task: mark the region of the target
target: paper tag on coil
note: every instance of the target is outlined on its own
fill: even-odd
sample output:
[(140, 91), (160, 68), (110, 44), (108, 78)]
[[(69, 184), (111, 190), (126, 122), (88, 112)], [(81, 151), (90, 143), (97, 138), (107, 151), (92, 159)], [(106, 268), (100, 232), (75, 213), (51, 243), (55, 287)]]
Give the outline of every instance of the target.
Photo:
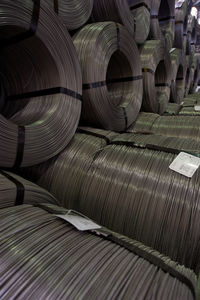
[(200, 165), (200, 158), (199, 158), (195, 156), (184, 152), (180, 152), (178, 156), (177, 156), (169, 167), (170, 169), (179, 173), (187, 177), (191, 178), (199, 167)]
[(176, 2), (175, 7), (176, 8), (178, 8), (182, 7), (183, 4), (185, 0), (180, 0)]
[(196, 105), (195, 107), (194, 105), (194, 110), (196, 111), (200, 111), (200, 105)]
[(68, 213), (64, 215), (54, 215), (68, 222), (79, 230), (82, 231), (90, 230), (99, 229), (102, 227), (100, 226), (92, 221), (92, 220), (85, 218), (82, 216), (74, 214), (73, 214)]
[(173, 48), (168, 52), (170, 53), (174, 52), (176, 49), (177, 48)]

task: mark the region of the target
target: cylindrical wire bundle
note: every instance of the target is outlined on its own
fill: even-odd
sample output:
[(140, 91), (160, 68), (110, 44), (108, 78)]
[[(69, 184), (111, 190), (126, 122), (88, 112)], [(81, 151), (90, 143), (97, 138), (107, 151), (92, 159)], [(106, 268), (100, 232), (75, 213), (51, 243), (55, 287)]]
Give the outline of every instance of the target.
[[(197, 281), (195, 274), (190, 270), (176, 263), (152, 249), (138, 242), (104, 229), (109, 235), (99, 236), (93, 233), (79, 231), (65, 221), (58, 218), (54, 215), (40, 208), (24, 205), (16, 210), (10, 209), (4, 209), (0, 211), (0, 223), (1, 229), (0, 250), (2, 254), (0, 258), (1, 266), (0, 274), (1, 278), (1, 298), (6, 299), (18, 298), (27, 299), (84, 299), (114, 299), (138, 299), (171, 300), (175, 299), (194, 300)], [(67, 213), (64, 209), (53, 207), (51, 212)]]
[(138, 117), (135, 123), (130, 126), (127, 130), (127, 132), (134, 133), (150, 134), (153, 133), (152, 128), (153, 125), (160, 116), (159, 114), (149, 113), (141, 112)]
[(198, 85), (198, 83), (200, 76), (200, 59), (199, 54), (195, 54), (193, 58), (193, 60), (192, 64), (191, 69), (193, 73), (193, 81), (191, 82), (190, 89), (190, 93), (194, 94)]
[(196, 31), (196, 22), (197, 22), (194, 16), (190, 15), (188, 15), (188, 19), (187, 34), (187, 40), (186, 53), (188, 56), (191, 52), (191, 45), (193, 45), (193, 47), (196, 43), (197, 38)]
[[(148, 136), (142, 136), (144, 143), (141, 148), (135, 147), (134, 136), (128, 134), (127, 137), (128, 146), (125, 146), (126, 142), (122, 142), (120, 136), (109, 145), (102, 150), (96, 158), (88, 172), (82, 187), (79, 198), (80, 207), (79, 211), (103, 225), (115, 231), (140, 241), (150, 246), (173, 259), (186, 266), (193, 269), (198, 275), (200, 268), (200, 259), (199, 255), (200, 247), (199, 241), (200, 237), (200, 207), (199, 203), (200, 191), (199, 181), (200, 175), (200, 169), (198, 169), (193, 177), (189, 178), (173, 171), (169, 167), (177, 155), (170, 149), (165, 152), (161, 150), (163, 146), (184, 151), (192, 151), (193, 145), (190, 141), (183, 141), (176, 138), (169, 142), (167, 137), (153, 137), (152, 143)], [(157, 151), (149, 150), (145, 140), (146, 138), (151, 146), (155, 139), (159, 147)], [(199, 151), (200, 144), (194, 142), (195, 152)]]
[(90, 16), (92, 11), (93, 4), (93, 0), (77, 0), (73, 1), (69, 0), (58, 0), (54, 1), (50, 0), (45, 1), (45, 2), (48, 6), (49, 7), (55, 11), (62, 20), (66, 26), (68, 30), (74, 30), (79, 28), (86, 23)]
[(143, 44), (146, 40), (149, 34), (150, 26), (150, 10), (151, 6), (150, 4), (150, 0), (108, 0), (110, 1), (104, 0), (94, 1), (92, 16), (93, 20), (97, 22), (110, 21), (117, 22), (123, 24), (134, 38), (137, 44)]
[(185, 54), (186, 48), (187, 34), (185, 35), (187, 27), (188, 18), (187, 11), (188, 5), (187, 0), (184, 1), (180, 0), (181, 1), (176, 1), (175, 8), (175, 29), (174, 46), (175, 48), (182, 49), (184, 52)]
[(199, 118), (192, 116), (180, 116), (182, 115), (174, 116), (159, 116), (156, 114), (152, 114), (144, 113), (140, 114), (137, 120), (128, 130), (128, 132), (140, 133), (144, 133), (148, 132), (149, 133), (167, 136), (177, 137), (182, 139), (195, 140), (198, 142), (200, 141), (200, 133)]
[(189, 93), (190, 87), (193, 79), (193, 75), (194, 75), (192, 71), (191, 64), (192, 66), (192, 57), (191, 55), (187, 55), (186, 58), (186, 63), (187, 67), (185, 75), (185, 97), (187, 97)]
[(177, 103), (169, 103), (165, 111), (164, 115), (178, 115), (182, 107), (182, 105)]
[(117, 135), (116, 133), (98, 129), (86, 128), (80, 128), (69, 145), (56, 157), (35, 167), (22, 169), (22, 175), (30, 180), (35, 181), (39, 185), (51, 192), (59, 201), (61, 205), (67, 208), (71, 208), (76, 209), (78, 196), (85, 177), (90, 166), (96, 154), (99, 151)]
[(172, 67), (172, 78), (171, 89), (170, 100), (173, 102), (180, 104), (183, 100), (184, 95), (185, 91), (185, 79), (186, 69), (185, 56), (183, 52), (183, 50), (174, 48), (170, 52)]
[(159, 113), (163, 113), (165, 110), (169, 101), (170, 94), (171, 76), (171, 62), (169, 54), (164, 50), (166, 50), (163, 44), (160, 40), (149, 40), (141, 47), (140, 52), (143, 74), (143, 87), (144, 91), (142, 109), (145, 111)]
[(117, 23), (111, 22), (106, 22), (102, 23), (96, 23), (87, 25), (74, 36), (74, 42), (82, 68), (83, 82), (83, 100), (82, 119), (85, 124), (117, 131), (123, 131), (133, 123), (137, 117), (142, 103), (142, 97), (143, 93), (142, 80), (141, 65), (139, 53), (137, 46), (130, 34), (125, 27)]
[(56, 204), (58, 203), (56, 199), (49, 193), (47, 191), (17, 175), (12, 173), (0, 170), (0, 209), (16, 205), (28, 204), (45, 203), (49, 203)]
[(168, 50), (172, 48), (174, 42), (175, 26), (175, 0), (152, 0), (151, 3), (151, 16), (150, 35), (150, 39), (155, 39), (163, 41), (165, 45)]
[(184, 101), (183, 106), (180, 112), (179, 111), (179, 115), (186, 116), (200, 116), (200, 111), (196, 110), (196, 106), (199, 106), (200, 104), (200, 100), (199, 95), (197, 98), (195, 94), (191, 94), (186, 98), (184, 98)]
[(78, 60), (73, 43), (64, 26), (57, 16), (52, 12), (46, 6), (40, 5), (38, 1), (25, 1), (19, 0), (13, 1), (2, 0), (0, 4), (0, 63), (1, 67), (0, 80), (4, 88), (6, 97), (6, 101), (4, 106), (1, 110), (0, 121), (0, 167), (13, 167), (34, 165), (50, 158), (57, 154), (65, 148), (75, 133), (79, 120), (81, 109), (81, 101), (82, 85), (81, 72)]

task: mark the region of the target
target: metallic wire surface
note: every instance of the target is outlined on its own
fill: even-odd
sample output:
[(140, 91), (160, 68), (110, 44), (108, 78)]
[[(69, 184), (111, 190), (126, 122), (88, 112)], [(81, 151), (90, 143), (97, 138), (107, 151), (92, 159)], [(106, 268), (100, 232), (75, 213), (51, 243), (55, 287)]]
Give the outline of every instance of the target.
[[(5, 90), (5, 94), (10, 100), (6, 99), (4, 107), (1, 109), (0, 120), (0, 167), (13, 167), (18, 153), (17, 150), (19, 143), (24, 143), (21, 166), (27, 166), (36, 164), (46, 160), (54, 156), (64, 149), (74, 135), (79, 121), (81, 109), (81, 99), (77, 99), (78, 95), (81, 97), (82, 91), (82, 80), (80, 67), (73, 43), (64, 25), (54, 13), (43, 4), (39, 6), (38, 2), (17, 0), (16, 1), (6, 0), (2, 0), (0, 4), (0, 63), (1, 67), (0, 80)], [(24, 128), (25, 134), (23, 138), (18, 137), (18, 125)], [(37, 11), (39, 16), (38, 23), (34, 12)], [(63, 93), (58, 91), (61, 87), (65, 89)], [(42, 95), (41, 91), (46, 92), (47, 94)], [(66, 88), (69, 94), (65, 94)], [(56, 92), (52, 92), (55, 88)]]
[[(38, 184), (49, 189), (63, 206), (74, 209), (83, 213), (97, 222), (110, 229), (143, 242), (182, 264), (193, 269), (197, 273), (199, 272), (200, 262), (198, 258), (200, 231), (199, 217), (200, 213), (198, 196), (200, 192), (199, 182), (200, 170), (190, 179), (170, 170), (169, 167), (179, 151), (185, 151), (199, 154), (200, 142), (156, 135), (134, 135), (129, 133), (118, 135), (106, 145), (105, 141), (101, 148), (87, 144), (99, 143), (101, 139), (93, 137), (86, 137), (84, 132), (75, 136), (76, 140), (72, 144), (70, 148), (45, 168), (40, 167), (34, 170), (35, 179)], [(195, 215), (192, 219), (191, 214)]]
[(118, 135), (116, 133), (98, 129), (88, 128), (80, 129), (75, 135), (70, 144), (56, 157), (46, 162), (31, 168), (23, 169), (21, 174), (32, 181), (34, 181), (41, 186), (53, 194), (59, 201), (59, 204), (67, 208), (77, 209), (79, 193), (88, 170), (90, 167), (97, 153), (105, 147), (107, 143), (112, 141), (112, 139)]
[(186, 61), (185, 55), (182, 50), (174, 48), (170, 52), (171, 61), (172, 65), (172, 77), (171, 88), (170, 101), (173, 102), (180, 104), (183, 100), (185, 91), (185, 86), (186, 66)]
[[(74, 30), (78, 28), (79, 28), (86, 23), (90, 16), (92, 11), (93, 4), (93, 0), (72, 0), (74, 1), (68, 0), (53, 0), (55, 1), (50, 0), (46, 0), (45, 3), (50, 7), (55, 10), (58, 15), (62, 20), (66, 26), (68, 30)], [(55, 7), (55, 2), (59, 3), (58, 4), (57, 7)]]
[[(31, 182), (26, 180), (23, 178), (15, 174), (8, 172), (2, 172), (0, 169), (0, 208), (10, 207), (11, 206), (18, 205), (20, 204), (16, 203), (17, 197), (18, 192), (22, 192), (19, 190), (23, 189), (22, 198), (18, 200), (23, 204), (50, 203), (55, 204), (59, 203), (57, 201), (52, 195), (42, 188)], [(16, 179), (17, 183), (16, 185), (15, 181)]]
[(105, 22), (101, 23), (96, 23), (87, 25), (78, 32), (73, 38), (74, 43), (82, 69), (83, 83), (83, 98), (82, 119), (87, 125), (92, 126), (99, 127), (110, 130), (123, 131), (134, 122), (141, 108), (143, 91), (142, 80), (142, 73), (139, 52), (137, 46), (132, 37), (125, 27), (117, 23), (111, 22)]
[(146, 40), (149, 34), (150, 26), (150, 9), (151, 5), (150, 0), (108, 0), (110, 1), (104, 0), (93, 1), (94, 3), (92, 14), (92, 19), (97, 22), (112, 21), (120, 23), (124, 25), (135, 39), (136, 43), (143, 44)]
[[(0, 258), (1, 268), (0, 272), (1, 280), (1, 286), (0, 297), (6, 300), (15, 298), (26, 299), (84, 299), (102, 299), (139, 299), (170, 300), (177, 299), (190, 300), (195, 299), (191, 289), (177, 278), (141, 257), (115, 243), (90, 233), (79, 231), (66, 222), (40, 208), (25, 205), (14, 210), (10, 208), (0, 210), (0, 223), (1, 231), (0, 248), (1, 254)], [(186, 278), (191, 288), (197, 285), (196, 277), (192, 271), (174, 262), (155, 251), (137, 242), (112, 233), (113, 237), (122, 240), (146, 253), (159, 259), (177, 273)]]
[(161, 40), (164, 44), (168, 51), (172, 48), (174, 40), (175, 28), (175, 0), (152, 0), (151, 3), (151, 16), (150, 35), (150, 39), (154, 39)]
[(200, 132), (199, 119), (200, 118), (188, 115), (183, 116), (179, 114), (178, 116), (160, 116), (156, 114), (140, 113), (140, 114), (136, 122), (127, 130), (128, 132), (137, 133), (137, 132), (141, 133), (145, 133), (147, 132), (153, 134), (176, 137), (183, 139), (194, 140), (198, 142), (200, 141)]
[(160, 40), (150, 40), (145, 42), (143, 46), (140, 47), (140, 54), (143, 71), (143, 85), (144, 93), (143, 98), (142, 109), (145, 111), (159, 113), (163, 113), (165, 110), (169, 101), (170, 93), (170, 88), (172, 76), (171, 62), (169, 53), (166, 50), (163, 44)]
[[(142, 147), (136, 147), (130, 143), (136, 137), (127, 134), (128, 143), (120, 141), (121, 136), (117, 137), (113, 142), (102, 150), (93, 162), (91, 167), (88, 171), (82, 186), (79, 196), (79, 211), (106, 227), (110, 229), (140, 241), (168, 256), (172, 259), (192, 269), (198, 274), (200, 270), (200, 257), (199, 259), (200, 246), (199, 242), (200, 236), (200, 207), (199, 200), (200, 188), (199, 184), (200, 172), (199, 168), (191, 179), (177, 173), (168, 168), (177, 155), (167, 151), (162, 151), (163, 146), (175, 149), (179, 151), (194, 151), (199, 153), (200, 143), (182, 140), (175, 138), (171, 141), (171, 139), (166, 137), (152, 137), (152, 142), (150, 137), (144, 135), (139, 138), (144, 140)], [(147, 145), (146, 138), (151, 145), (156, 142), (159, 150), (153, 150), (147, 149)], [(139, 140), (139, 144), (143, 143)]]

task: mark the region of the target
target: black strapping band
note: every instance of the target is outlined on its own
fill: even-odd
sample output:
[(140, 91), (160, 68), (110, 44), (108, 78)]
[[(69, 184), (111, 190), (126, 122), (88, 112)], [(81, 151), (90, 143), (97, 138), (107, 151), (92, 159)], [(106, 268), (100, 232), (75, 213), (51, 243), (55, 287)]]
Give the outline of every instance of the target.
[(148, 68), (142, 68), (142, 72), (145, 73), (147, 72), (148, 73), (154, 74), (154, 71)]
[(133, 141), (115, 141), (115, 140), (110, 142), (110, 145), (115, 145), (131, 147), (141, 149), (146, 149), (156, 151), (160, 151), (173, 154), (178, 154), (183, 150), (172, 149), (174, 148), (165, 147), (157, 145), (149, 144), (140, 144), (136, 143)]
[(51, 88), (37, 91), (24, 93), (22, 94), (8, 96), (7, 99), (9, 101), (23, 100), (24, 99), (37, 97), (44, 96), (52, 95), (57, 94), (63, 94), (68, 95), (72, 97), (81, 101), (82, 101), (82, 95), (79, 94), (69, 89), (61, 87), (54, 87), (56, 88)]
[(176, 80), (184, 80), (184, 78), (183, 77), (180, 77), (176, 78)]
[(119, 24), (118, 23), (114, 23), (116, 24), (117, 34), (117, 48), (120, 49), (120, 33)]
[(155, 86), (158, 87), (169, 87), (171, 86), (167, 83), (156, 83)]
[(89, 89), (97, 88), (105, 86), (108, 84), (115, 83), (129, 82), (132, 81), (141, 80), (143, 78), (142, 75), (137, 75), (139, 76), (132, 76), (128, 77), (118, 78), (109, 79), (105, 81), (94, 82), (94, 83), (83, 84), (83, 88), (84, 90)]
[(184, 24), (184, 21), (175, 21), (175, 24)]
[(184, 33), (183, 36), (187, 36), (187, 33)]
[(135, 5), (132, 5), (129, 7), (131, 11), (132, 10), (137, 9), (141, 7), (145, 7), (150, 13), (151, 10), (147, 4), (143, 2), (140, 3)]
[(3, 48), (17, 43), (25, 40), (35, 35), (35, 32), (36, 34), (39, 19), (40, 11), (40, 0), (33, 0), (33, 10), (31, 22), (29, 30), (23, 33), (17, 35), (13, 37), (6, 39), (0, 40), (0, 48)]
[(158, 19), (158, 15), (151, 15), (151, 19)]
[(78, 133), (82, 133), (92, 136), (103, 139), (107, 142), (105, 143), (108, 144), (110, 143), (110, 139), (104, 135), (103, 135), (99, 133), (94, 132), (86, 130), (82, 128), (78, 128), (77, 131)]
[(177, 155), (179, 154), (181, 150), (179, 150), (171, 148), (160, 146), (156, 145), (148, 144), (144, 147), (150, 150), (153, 150), (160, 151), (168, 153), (177, 154)]
[(165, 16), (167, 17), (158, 18), (160, 19), (158, 20), (162, 22), (163, 21), (174, 20), (175, 18), (175, 16)]
[(186, 285), (187, 285), (191, 292), (195, 300), (196, 298), (196, 293), (195, 288), (192, 282), (183, 274), (164, 262), (161, 258), (156, 256), (149, 252), (148, 252), (141, 248), (123, 239), (118, 237), (111, 234), (109, 236), (109, 233), (106, 237), (104, 234), (103, 238), (110, 241), (115, 243), (120, 246), (137, 255), (143, 258), (152, 264), (161, 269), (165, 272), (176, 278)]
[(0, 174), (1, 174), (16, 185), (16, 196), (15, 205), (22, 205), (24, 201), (24, 194), (25, 190), (24, 185), (15, 178), (10, 175), (7, 173), (1, 170), (0, 169)]
[(25, 137), (25, 127), (23, 126), (18, 126), (18, 136), (17, 149), (15, 162), (13, 168), (14, 169), (16, 169), (20, 167), (22, 162), (24, 153)]
[(57, 15), (59, 11), (58, 4), (58, 0), (54, 0), (54, 10)]

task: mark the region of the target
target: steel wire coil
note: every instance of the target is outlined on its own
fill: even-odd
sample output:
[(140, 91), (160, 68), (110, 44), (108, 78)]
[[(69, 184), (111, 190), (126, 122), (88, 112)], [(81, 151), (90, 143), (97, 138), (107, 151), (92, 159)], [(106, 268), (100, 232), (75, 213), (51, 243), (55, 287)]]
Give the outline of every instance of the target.
[(90, 16), (92, 11), (93, 4), (93, 0), (77, 0), (73, 1), (69, 0), (60, 0), (54, 1), (49, 0), (45, 1), (48, 6), (49, 7), (55, 11), (62, 20), (69, 31), (70, 30), (74, 30), (79, 28), (86, 23)]
[(173, 103), (169, 103), (165, 112), (164, 115), (178, 115), (182, 107), (182, 106), (181, 104)]
[(183, 100), (185, 92), (185, 83), (186, 69), (185, 56), (182, 50), (174, 48), (170, 52), (171, 61), (172, 65), (172, 77), (171, 88), (170, 101), (173, 102), (180, 104)]
[(108, 21), (112, 21), (117, 22), (123, 24), (134, 38), (137, 44), (143, 44), (146, 40), (149, 34), (150, 26), (150, 6), (151, 8), (150, 0), (112, 0), (108, 1), (104, 0), (94, 1), (94, 4), (92, 13), (92, 17), (93, 21), (99, 22)]
[(175, 30), (175, 0), (152, 0), (151, 3), (151, 13), (150, 34), (150, 39), (152, 39), (161, 40), (165, 45), (167, 49), (168, 50), (172, 48), (173, 47)]
[(130, 34), (125, 27), (119, 24), (110, 22), (89, 24), (79, 31), (73, 38), (74, 44), (76, 48), (82, 69), (83, 81), (83, 99), (82, 120), (85, 125), (99, 127), (110, 130), (123, 131), (134, 122), (141, 108), (143, 91), (142, 82), (141, 63), (138, 49), (136, 44)]
[(80, 118), (81, 106), (82, 80), (80, 67), (73, 43), (65, 27), (56, 15), (45, 5), (39, 5), (38, 1), (34, 1), (29, 0), (25, 2), (21, 0), (11, 1), (2, 0), (0, 6), (0, 63), (1, 67), (0, 80), (5, 96), (5, 105), (1, 108), (0, 121), (0, 167), (13, 167), (34, 165), (50, 158), (59, 153), (69, 143), (75, 132)]
[(190, 15), (188, 15), (188, 19), (187, 34), (187, 41), (186, 54), (189, 55), (191, 53), (192, 49), (191, 50), (191, 45), (195, 46), (197, 40), (196, 25), (197, 22), (194, 16)]
[(186, 58), (186, 64), (187, 66), (185, 78), (185, 97), (187, 97), (188, 96), (191, 84), (192, 84), (193, 76), (194, 75), (191, 67), (192, 65), (192, 55), (187, 55)]
[(193, 116), (180, 116), (182, 115), (174, 116), (161, 116), (154, 114), (142, 113), (144, 114), (140, 114), (137, 120), (128, 130), (128, 132), (138, 133), (143, 133), (147, 132), (153, 134), (168, 136), (177, 137), (182, 139), (195, 140), (198, 142), (200, 141), (200, 133), (199, 118)]
[[(168, 142), (166, 137), (161, 137), (161, 143), (158, 137), (154, 137), (152, 142), (156, 141), (159, 146), (158, 150), (150, 150), (146, 144), (145, 139), (150, 143), (150, 138), (144, 134), (144, 145), (138, 148), (130, 142), (136, 138), (129, 134), (127, 134), (128, 146), (124, 145), (127, 142), (121, 142), (120, 136), (101, 151), (93, 162), (91, 167), (88, 172), (79, 195), (79, 211), (84, 214), (110, 229), (140, 241), (168, 256), (172, 259), (192, 269), (198, 274), (200, 269), (199, 249), (200, 227), (199, 219), (200, 215), (199, 204), (199, 198), (200, 188), (199, 184), (200, 168), (191, 179), (169, 169), (170, 165), (177, 155), (171, 152), (171, 150), (164, 152), (162, 145), (168, 145), (177, 151), (192, 150), (193, 144), (191, 141), (184, 141), (174, 138), (173, 142)], [(199, 143), (194, 142), (194, 146), (194, 150), (199, 152)]]
[(193, 78), (193, 82), (192, 80), (190, 87), (190, 92), (191, 94), (195, 93), (196, 89), (198, 85), (198, 83), (200, 76), (200, 58), (199, 54), (195, 53), (197, 54), (194, 54), (192, 65)]
[(79, 193), (88, 169), (89, 169), (96, 154), (99, 151), (117, 135), (116, 133), (87, 127), (82, 128), (80, 127), (70, 144), (56, 157), (46, 162), (31, 168), (25, 168), (20, 170), (20, 174), (51, 192), (58, 200), (59, 204), (67, 208), (77, 209), (77, 201)]
[(149, 40), (141, 47), (140, 52), (143, 74), (143, 85), (144, 93), (143, 97), (142, 110), (145, 111), (159, 113), (163, 113), (165, 110), (169, 101), (170, 93), (171, 77), (172, 73), (170, 57), (165, 48), (160, 40)]
[(47, 203), (57, 204), (58, 202), (57, 201), (52, 195), (42, 188), (31, 182), (26, 180), (23, 178), (15, 174), (8, 172), (0, 170), (0, 209), (7, 207), (18, 205), (26, 204)]
[[(16, 210), (10, 209), (4, 209), (0, 211), (0, 222), (1, 230), (0, 249), (2, 253), (0, 258), (1, 262), (1, 295), (5, 300), (14, 298), (32, 299), (84, 299), (162, 299), (184, 299), (190, 300), (195, 299), (195, 289), (197, 285), (197, 279), (192, 271), (172, 261), (168, 258), (142, 244), (111, 232), (112, 237), (126, 246), (121, 246), (105, 237), (97, 236), (88, 232), (81, 232), (62, 220), (40, 208), (24, 205)], [(127, 249), (128, 246), (140, 252), (140, 256)], [(158, 260), (162, 267), (155, 265)], [(149, 258), (153, 258), (153, 264)]]
[(176, 1), (175, 6), (175, 30), (174, 47), (179, 49), (183, 49), (184, 53), (186, 53), (187, 35), (188, 17), (187, 10), (188, 12), (188, 4), (187, 0), (183, 1)]

